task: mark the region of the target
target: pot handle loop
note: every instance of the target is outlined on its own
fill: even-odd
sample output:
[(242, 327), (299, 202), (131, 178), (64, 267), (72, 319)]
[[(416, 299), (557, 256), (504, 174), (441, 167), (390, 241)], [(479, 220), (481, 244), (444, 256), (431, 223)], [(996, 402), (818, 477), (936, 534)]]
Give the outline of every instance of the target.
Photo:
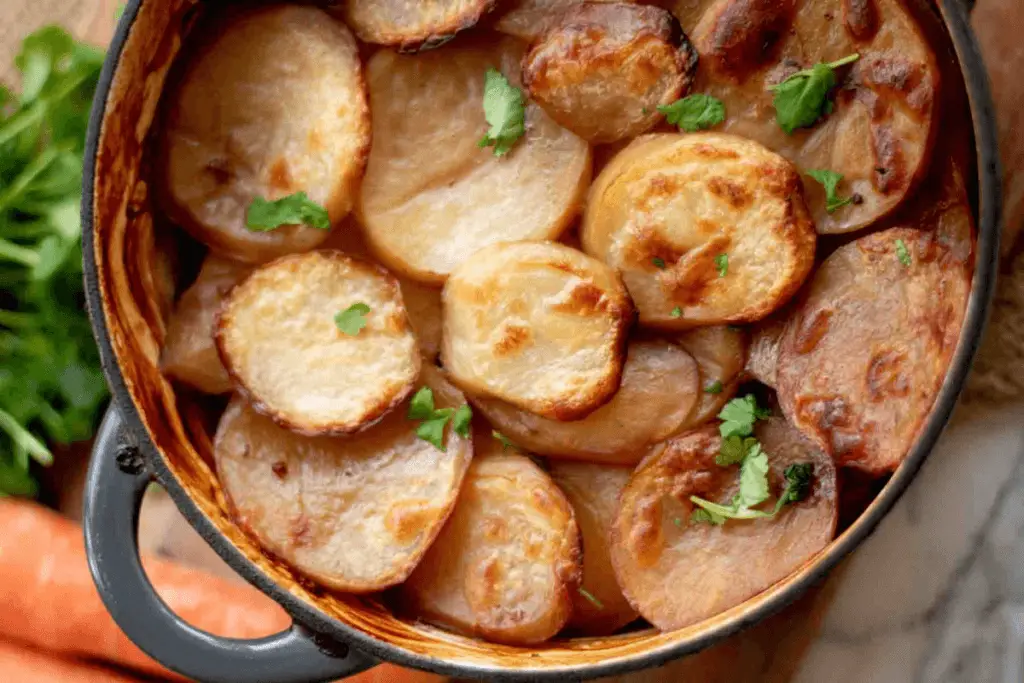
[(84, 514), (85, 540), (90, 570), (103, 601), (116, 623), (143, 651), (179, 674), (207, 683), (310, 683), (345, 678), (378, 664), (375, 660), (332, 643), (329, 649), (317, 645), (313, 634), (297, 624), (277, 635), (255, 640), (241, 640), (218, 637), (192, 627), (172, 613), (153, 588), (142, 568), (137, 539), (138, 522), (143, 496), (152, 479), (136, 449), (130, 446), (120, 414), (112, 405), (104, 419), (97, 438), (89, 471)]

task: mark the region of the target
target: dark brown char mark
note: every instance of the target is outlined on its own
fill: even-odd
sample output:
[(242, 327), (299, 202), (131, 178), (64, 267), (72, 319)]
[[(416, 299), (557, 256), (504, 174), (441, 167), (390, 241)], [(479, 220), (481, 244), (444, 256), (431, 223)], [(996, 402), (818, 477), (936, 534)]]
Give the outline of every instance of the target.
[(874, 37), (878, 30), (879, 15), (875, 0), (843, 0), (843, 15), (844, 25), (850, 36), (856, 40), (865, 42), (869, 41)]
[(761, 66), (773, 60), (774, 49), (782, 37), (792, 26), (796, 4), (795, 0), (733, 0), (725, 5), (714, 19), (712, 27), (700, 45), (703, 59), (712, 71), (739, 81)]

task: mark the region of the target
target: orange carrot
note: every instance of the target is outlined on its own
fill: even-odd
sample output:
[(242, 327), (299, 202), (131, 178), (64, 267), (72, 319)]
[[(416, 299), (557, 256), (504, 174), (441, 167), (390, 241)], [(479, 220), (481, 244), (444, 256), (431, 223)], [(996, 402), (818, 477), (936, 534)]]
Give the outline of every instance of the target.
[(124, 676), (98, 666), (82, 662), (50, 656), (44, 653), (0, 640), (0, 674), (5, 681), (15, 681), (19, 683), (139, 683), (136, 679)]

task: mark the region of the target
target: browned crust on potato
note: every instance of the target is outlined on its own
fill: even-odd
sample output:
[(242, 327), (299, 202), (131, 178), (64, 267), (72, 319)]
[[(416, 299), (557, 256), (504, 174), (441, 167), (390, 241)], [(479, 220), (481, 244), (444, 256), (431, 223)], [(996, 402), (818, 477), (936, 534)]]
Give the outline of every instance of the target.
[[(441, 47), (456, 37), (459, 33), (474, 27), (486, 15), (493, 11), (498, 4), (498, 0), (476, 0), (460, 14), (448, 19), (447, 23), (434, 26), (425, 25), (420, 28), (410, 28), (403, 30), (393, 30), (380, 26), (373, 26), (366, 23), (356, 15), (353, 6), (360, 4), (367, 5), (380, 4), (383, 0), (346, 0), (345, 4), (339, 11), (358, 38), (364, 42), (393, 47), (402, 52), (416, 52)], [(445, 0), (418, 0), (426, 4), (436, 4)]]
[(742, 81), (746, 75), (772, 60), (775, 55), (775, 49), (783, 36), (787, 33), (795, 17), (796, 0), (732, 0), (713, 7), (708, 13), (718, 12), (713, 18), (706, 16), (701, 21), (712, 21), (711, 27), (702, 46), (703, 58), (710, 70), (737, 81)]
[[(246, 384), (232, 358), (224, 337), (226, 328), (231, 322), (229, 305), (234, 293), (244, 287), (259, 270), (255, 270), (232, 288), (226, 296), (216, 317), (214, 327), (214, 338), (220, 358), (234, 385), (235, 391), (244, 398), (255, 411), (269, 418), (279, 426), (302, 436), (344, 436), (356, 434), (370, 429), (410, 396), (415, 387), (415, 383), (408, 383), (400, 387), (393, 387), (394, 392), (389, 399), (380, 400), (367, 411), (367, 419), (357, 424), (336, 424), (328, 426), (317, 426), (301, 423), (290, 419), (261, 399)], [(264, 268), (285, 264), (294, 268), (311, 254), (317, 254), (335, 260), (350, 262), (366, 272), (385, 278), (393, 296), (402, 300), (401, 288), (396, 278), (384, 267), (359, 257), (350, 255), (338, 250), (328, 249), (308, 253), (286, 255), (266, 264)], [(412, 330), (406, 314), (396, 321), (398, 327), (395, 332)]]

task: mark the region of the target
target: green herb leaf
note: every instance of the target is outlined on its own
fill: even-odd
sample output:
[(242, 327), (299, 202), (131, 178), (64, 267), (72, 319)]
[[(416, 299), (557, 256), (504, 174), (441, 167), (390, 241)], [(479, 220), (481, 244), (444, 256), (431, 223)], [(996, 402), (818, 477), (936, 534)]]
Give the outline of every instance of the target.
[(758, 446), (758, 442), (755, 438), (749, 437), (745, 439), (739, 436), (732, 436), (723, 438), (720, 452), (716, 458), (716, 464), (724, 467), (742, 463), (755, 446)]
[(713, 127), (725, 121), (725, 108), (722, 101), (710, 95), (700, 93), (687, 96), (667, 106), (659, 106), (658, 111), (665, 114), (667, 122), (689, 132), (693, 132)]
[(490, 67), (485, 75), (483, 106), (486, 120), (491, 128), (478, 144), (479, 148), (493, 147), (495, 157), (505, 156), (525, 133), (525, 101), (522, 91), (511, 84), (500, 71)]
[(724, 389), (722, 382), (717, 380), (704, 387), (704, 393), (710, 394), (714, 395), (721, 394)]
[[(726, 516), (714, 511), (715, 508), (721, 507), (699, 498), (700, 503), (694, 503), (699, 506), (692, 511), (690, 519), (692, 523), (704, 523), (716, 525), (720, 525), (724, 524), (726, 520)], [(729, 508), (721, 508), (728, 512)], [(706, 504), (708, 508), (703, 507)]]
[(422, 422), (417, 428), (416, 433), (419, 438), (432, 444), (439, 450), (444, 451), (446, 450), (444, 442), (444, 430), (452, 413), (450, 411), (447, 415), (438, 413), (438, 415)]
[(808, 69), (795, 73), (772, 88), (777, 121), (784, 131), (790, 134), (796, 129), (813, 126), (829, 108), (830, 101), (828, 97), (837, 82), (835, 70), (858, 60), (860, 56), (855, 54), (831, 63), (819, 63)]
[(269, 201), (262, 197), (256, 197), (249, 206), (246, 218), (246, 227), (252, 232), (268, 232), (283, 226), (304, 225), (323, 230), (329, 230), (331, 226), (327, 209), (311, 200), (304, 191), (273, 201)]
[(902, 239), (896, 239), (895, 244), (896, 254), (899, 261), (903, 266), (908, 267), (912, 265), (912, 258), (908, 247)]
[(805, 499), (809, 493), (813, 477), (813, 463), (795, 463), (786, 468), (784, 475), (786, 484), (776, 503), (773, 514), (777, 514), (786, 504), (796, 503)]
[(578, 589), (579, 594), (599, 609), (604, 609), (603, 603), (599, 600), (592, 594), (581, 586)]
[(721, 437), (726, 438), (734, 436), (746, 437), (752, 435), (754, 423), (759, 419), (763, 419), (771, 415), (769, 410), (760, 408), (757, 403), (756, 398), (749, 394), (744, 397), (734, 399), (725, 405), (717, 417), (723, 421), (720, 427)]
[(453, 418), (453, 428), (455, 432), (464, 438), (468, 438), (470, 434), (472, 415), (472, 410), (468, 404), (464, 404), (455, 411)]
[(736, 505), (740, 508), (751, 508), (767, 500), (770, 494), (767, 475), (769, 467), (767, 454), (762, 451), (760, 444), (756, 444), (747, 455), (743, 462), (740, 472), (740, 488), (735, 501)]
[(408, 413), (408, 419), (413, 420), (427, 420), (433, 417), (435, 410), (435, 405), (433, 392), (429, 387), (423, 386), (417, 391), (410, 402)]
[(728, 272), (729, 264), (729, 259), (728, 254), (723, 253), (715, 257), (714, 261), (720, 277), (725, 277)]
[(666, 269), (666, 263), (663, 258), (657, 257), (652, 258), (652, 263), (656, 268), (661, 269)]
[(336, 314), (335, 321), (337, 328), (343, 333), (349, 336), (357, 336), (367, 325), (366, 315), (371, 311), (370, 307), (363, 303), (355, 303), (347, 309)]
[(828, 213), (832, 213), (841, 208), (852, 203), (853, 201), (852, 197), (839, 197), (837, 191), (838, 185), (844, 177), (842, 174), (829, 170), (808, 170), (807, 174), (824, 187), (826, 194), (826, 209)]
[(512, 448), (516, 448), (515, 444), (507, 437), (501, 433), (496, 430), (493, 430), (492, 433), (493, 438), (499, 441), (502, 445), (504, 449)]
[(670, 313), (670, 317), (676, 319), (682, 317), (682, 312), (681, 307), (676, 306)]
[(461, 406), (458, 410), (451, 408), (436, 409), (433, 392), (429, 387), (425, 386), (419, 389), (410, 401), (408, 413), (408, 420), (422, 420), (416, 431), (418, 437), (430, 443), (442, 451), (446, 450), (443, 438), (446, 425), (454, 418), (453, 429), (464, 436), (468, 435), (469, 423), (471, 415), (468, 405)]

